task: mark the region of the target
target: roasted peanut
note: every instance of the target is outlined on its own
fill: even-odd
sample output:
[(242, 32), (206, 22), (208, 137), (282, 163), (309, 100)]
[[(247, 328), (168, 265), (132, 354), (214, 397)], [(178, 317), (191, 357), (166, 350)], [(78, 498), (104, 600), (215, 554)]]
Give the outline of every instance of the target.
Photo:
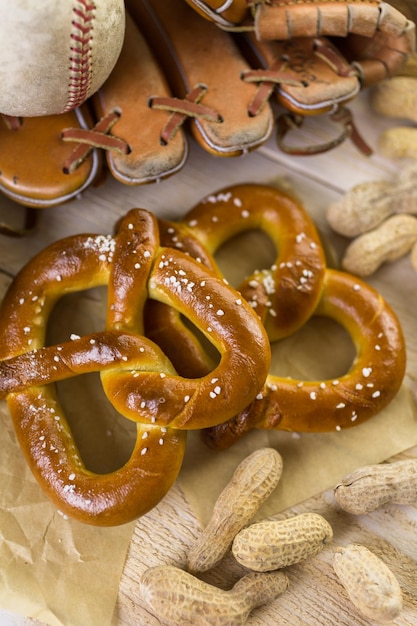
[(237, 626), (245, 624), (250, 613), (253, 609), (275, 598), (284, 592), (288, 586), (288, 578), (281, 572), (274, 572), (261, 574), (251, 573), (240, 579), (230, 591), (222, 590), (198, 579), (191, 574), (174, 566), (165, 565), (151, 568), (146, 571), (140, 580), (140, 592), (153, 614), (170, 626)]
[(342, 267), (347, 271), (358, 276), (365, 277), (375, 272), (383, 263), (393, 261), (403, 256), (410, 251), (417, 240), (417, 218), (410, 215), (401, 214), (390, 217), (375, 230), (365, 233), (352, 241), (346, 249), (342, 262)]
[(353, 187), (338, 201), (330, 205), (327, 212), (327, 220), (334, 231), (344, 236), (352, 238), (376, 228), (386, 219), (392, 215), (401, 213), (412, 214), (417, 214), (417, 163), (412, 163), (402, 169), (397, 176), (389, 180), (381, 180), (361, 183)]
[[(417, 111), (416, 107), (417, 97), (417, 54), (409, 57), (401, 70), (400, 74), (375, 86), (371, 92), (371, 105), (375, 112), (390, 118), (407, 119), (413, 122), (417, 121)], [(382, 154), (390, 158), (417, 158), (417, 129), (402, 125), (385, 130), (379, 138), (379, 149)]]
[(382, 623), (386, 623), (398, 617), (402, 608), (402, 594), (400, 586), (394, 574), (382, 560), (364, 546), (352, 544), (345, 547), (341, 547), (336, 550), (333, 561), (333, 567), (339, 579), (346, 591), (352, 603), (360, 613), (370, 619)]
[(246, 568), (261, 572), (269, 571), (282, 568), (302, 561), (319, 553), (332, 538), (333, 534), (331, 526), (321, 515), (314, 513), (303, 513), (287, 519), (270, 519), (255, 523), (239, 532), (234, 539), (232, 546), (232, 552), (236, 560)]
[(413, 159), (417, 159), (417, 128), (404, 126), (399, 126), (397, 127), (388, 129), (381, 133), (379, 140), (379, 151), (385, 156), (392, 159), (403, 159), (408, 158)]
[(411, 504), (417, 502), (417, 459), (412, 459), (388, 463), (364, 466), (347, 475), (334, 489), (334, 495), (341, 508), (347, 512), (358, 515), (368, 513), (389, 502), (399, 504)]
[(271, 448), (263, 448), (254, 452), (241, 462), (235, 471), (230, 481), (221, 493), (216, 502), (210, 520), (199, 538), (190, 550), (188, 557), (188, 570), (195, 572), (206, 571), (216, 565), (230, 549), (234, 536), (250, 521), (261, 505), (277, 486), (282, 473), (282, 459), (278, 452)]
[(382, 81), (374, 87), (371, 93), (371, 105), (375, 112), (390, 118), (398, 118), (407, 119), (417, 123), (417, 79), (407, 76), (396, 76), (388, 80)]
[(372, 182), (365, 182), (357, 185), (350, 190), (338, 201), (331, 204), (328, 209), (327, 214), (327, 221), (335, 232), (347, 237), (355, 237), (377, 226), (385, 219), (393, 213), (393, 199), (390, 192), (392, 185), (390, 181), (374, 181)]
[[(414, 54), (409, 55), (403, 65), (399, 70), (397, 75), (402, 76), (407, 76), (417, 78), (417, 53), (412, 53)], [(415, 21), (417, 15), (414, 7), (414, 11), (413, 15), (407, 15), (407, 11), (413, 11), (412, 7), (415, 3), (411, 4), (408, 0), (396, 0), (396, 7), (411, 19)]]

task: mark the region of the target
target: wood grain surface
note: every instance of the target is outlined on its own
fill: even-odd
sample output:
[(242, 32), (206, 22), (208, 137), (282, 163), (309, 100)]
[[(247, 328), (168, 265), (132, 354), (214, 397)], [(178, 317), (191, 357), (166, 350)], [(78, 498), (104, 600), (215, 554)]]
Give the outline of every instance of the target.
[[(126, 187), (108, 177), (102, 185), (90, 189), (80, 198), (66, 205), (40, 211), (36, 230), (23, 239), (1, 238), (0, 281), (2, 292), (21, 266), (38, 251), (51, 242), (75, 232), (110, 233), (118, 217), (133, 207), (145, 207), (163, 217), (178, 218), (206, 194), (236, 182), (283, 182), (289, 185), (316, 216), (319, 227), (326, 229), (325, 211), (328, 205), (357, 183), (394, 175), (402, 164), (389, 162), (378, 154), (377, 142), (380, 132), (394, 123), (371, 113), (366, 93), (352, 105), (358, 126), (376, 152), (370, 157), (362, 156), (349, 141), (332, 152), (314, 157), (290, 157), (278, 152), (273, 138), (257, 152), (242, 157), (226, 160), (208, 156), (190, 138), (190, 156), (184, 170), (162, 183), (141, 187)], [(330, 565), (335, 546), (359, 541), (381, 557), (398, 577), (404, 593), (404, 609), (395, 626), (414, 626), (417, 622), (417, 506), (388, 505), (368, 515), (357, 517), (341, 512), (336, 504), (331, 490), (317, 495), (285, 512), (285, 516), (306, 511), (321, 513), (333, 525), (334, 543), (317, 556), (288, 569), (290, 589), (275, 601), (254, 611), (248, 621), (248, 626), (304, 625), (311, 626), (371, 626), (372, 622), (359, 615), (350, 603)], [(125, 563), (111, 626), (156, 626), (161, 623), (148, 612), (139, 595), (138, 579), (147, 567), (164, 563), (184, 565), (187, 551), (201, 529), (195, 515), (177, 484), (157, 507), (137, 521)], [(371, 280), (394, 302), (405, 331), (408, 351), (407, 380), (413, 388), (417, 370), (417, 351), (415, 327), (417, 279), (407, 260), (403, 259)], [(223, 562), (202, 578), (223, 588), (229, 588), (244, 572), (229, 556)], [(0, 210), (1, 219), (18, 224), (23, 218), (24, 209), (2, 198)], [(327, 131), (322, 124), (313, 120), (304, 132), (306, 139), (320, 139)], [(417, 458), (417, 447), (405, 451), (396, 458)], [(9, 624), (26, 625), (30, 621), (9, 616)], [(330, 234), (331, 241), (339, 248), (346, 244), (340, 237)]]

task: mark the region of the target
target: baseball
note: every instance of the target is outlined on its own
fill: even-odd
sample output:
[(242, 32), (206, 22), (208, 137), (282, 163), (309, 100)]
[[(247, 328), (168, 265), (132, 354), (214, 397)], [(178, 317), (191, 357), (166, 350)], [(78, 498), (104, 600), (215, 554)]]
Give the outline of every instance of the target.
[(74, 109), (79, 106), (98, 90), (110, 74), (119, 56), (123, 42), (125, 27), (125, 15), (124, 0), (0, 0), (0, 113), (12, 116), (29, 117), (60, 114)]

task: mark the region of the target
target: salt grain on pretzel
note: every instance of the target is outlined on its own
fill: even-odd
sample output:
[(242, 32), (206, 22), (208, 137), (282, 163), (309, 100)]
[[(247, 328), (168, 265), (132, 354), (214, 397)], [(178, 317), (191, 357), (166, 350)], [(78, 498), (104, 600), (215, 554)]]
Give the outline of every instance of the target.
[(204, 431), (204, 439), (209, 446), (218, 449), (228, 448), (252, 428), (284, 430), (299, 432), (327, 432), (343, 430), (364, 422), (377, 414), (390, 403), (400, 388), (405, 372), (406, 357), (404, 337), (397, 316), (376, 290), (355, 277), (343, 272), (327, 269), (320, 301), (314, 314), (332, 318), (346, 329), (354, 343), (357, 353), (349, 371), (336, 379), (319, 381), (304, 381), (289, 379), (270, 373), (263, 390), (249, 406), (232, 420)]
[[(46, 493), (63, 513), (87, 523), (106, 526), (127, 522), (145, 513), (159, 502), (176, 479), (183, 459), (187, 430), (213, 425), (234, 415), (251, 401), (262, 387), (269, 367), (270, 349), (266, 334), (252, 310), (235, 291), (201, 264), (179, 251), (160, 247), (156, 218), (145, 210), (133, 210), (120, 222), (116, 236), (80, 235), (67, 238), (50, 245), (25, 266), (11, 284), (0, 310), (0, 321), (4, 338), (0, 350), (0, 397), (6, 398), (20, 445), (35, 476)], [(87, 469), (80, 456), (53, 383), (65, 378), (94, 371), (99, 372), (107, 398), (122, 415), (137, 422), (137, 436), (133, 452), (124, 467), (107, 474), (97, 474)], [(180, 377), (168, 359), (154, 343), (143, 336), (143, 308), (148, 297), (161, 300), (188, 317), (218, 350), (220, 358), (213, 371), (198, 380)], [(55, 346), (44, 346), (49, 313), (56, 302), (63, 294), (108, 284), (108, 304), (106, 330), (82, 338), (73, 334), (68, 341)], [(212, 297), (213, 307), (208, 306), (206, 296)]]
[[(350, 371), (336, 380), (312, 381), (296, 381), (269, 372), (264, 388), (250, 405), (232, 419), (206, 430), (203, 437), (214, 448), (226, 448), (252, 428), (276, 429), (303, 432), (321, 432), (339, 430), (359, 424), (377, 414), (393, 399), (401, 384), (405, 370), (405, 343), (398, 318), (381, 295), (365, 283), (346, 273), (325, 268), (323, 251), (315, 232), (307, 229), (308, 222), (303, 207), (281, 192), (270, 187), (254, 184), (228, 187), (207, 197), (192, 210), (181, 224), (165, 224), (162, 230), (164, 241), (197, 257), (222, 276), (211, 254), (235, 235), (246, 230), (263, 229), (275, 243), (279, 255), (274, 268), (257, 272), (245, 280), (239, 290), (252, 304), (266, 326), (271, 342), (296, 330), (313, 315), (330, 317), (343, 326), (352, 338), (357, 354)], [(170, 334), (179, 338), (186, 334), (175, 311), (158, 311), (159, 330), (148, 320), (149, 328), (158, 344), (168, 345)], [(201, 345), (197, 363), (203, 372), (211, 368), (212, 364)], [(181, 354), (171, 345), (167, 351), (176, 367), (182, 367)]]
[[(309, 319), (318, 303), (326, 265), (321, 241), (314, 223), (301, 204), (289, 195), (271, 186), (256, 184), (238, 184), (223, 189), (204, 198), (183, 218), (183, 223), (188, 229), (188, 239), (181, 228), (181, 248), (189, 250), (191, 254), (195, 254), (190, 247), (190, 237), (197, 239), (211, 255), (235, 235), (251, 231), (261, 230), (271, 239), (277, 249), (277, 257), (272, 267), (256, 271), (239, 286), (238, 290), (254, 309), (265, 325), (271, 341), (287, 336), (299, 328)], [(166, 239), (167, 245), (179, 245), (171, 238)], [(213, 259), (207, 261), (207, 252), (202, 261), (214, 265)]]

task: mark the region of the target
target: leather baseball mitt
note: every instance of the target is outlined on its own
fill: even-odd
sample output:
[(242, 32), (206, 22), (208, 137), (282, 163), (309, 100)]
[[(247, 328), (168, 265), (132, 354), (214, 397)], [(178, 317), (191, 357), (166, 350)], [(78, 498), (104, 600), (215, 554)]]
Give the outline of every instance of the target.
[(220, 27), (227, 30), (254, 32), (257, 39), (283, 41), (303, 37), (334, 37), (345, 51), (348, 61), (353, 64), (364, 85), (378, 81), (396, 72), (403, 64), (407, 55), (415, 51), (415, 20), (417, 16), (417, 8), (413, 8), (411, 0), (393, 0), (389, 3), (378, 0), (233, 0), (226, 2), (219, 0), (185, 0), (202, 15), (214, 22)]
[[(219, 0), (186, 0), (200, 15), (215, 23), (220, 29), (233, 32), (237, 41), (252, 66), (252, 71), (243, 73), (244, 80), (253, 82), (260, 87), (252, 112), (273, 94), (290, 114), (281, 116), (278, 121), (278, 142), (283, 150), (299, 154), (311, 154), (334, 148), (349, 135), (363, 152), (368, 153), (369, 149), (357, 133), (349, 112), (343, 105), (354, 97), (364, 88), (377, 83), (398, 73), (415, 49), (415, 35), (417, 12), (416, 4), (405, 0), (395, 0), (389, 3), (378, 0), (233, 0), (226, 2)], [(344, 130), (340, 136), (326, 144), (293, 150), (284, 144), (284, 137), (290, 128), (300, 126), (305, 116), (334, 112), (331, 118), (344, 124)]]
[(147, 40), (162, 68), (172, 91), (173, 98), (164, 98), (162, 93), (154, 92), (149, 99), (152, 110), (164, 110), (172, 113), (171, 128), (188, 124), (191, 133), (202, 148), (215, 156), (228, 157), (238, 156), (262, 145), (270, 137), (273, 127), (273, 117), (268, 103), (251, 116), (249, 111), (250, 105), (258, 90), (258, 86), (242, 80), (242, 73), (250, 69), (250, 65), (245, 59), (233, 37), (206, 20), (202, 19), (182, 0), (126, 0), (126, 8)]
[(0, 191), (7, 197), (24, 206), (39, 209), (48, 208), (62, 204), (78, 196), (101, 175), (101, 154), (96, 150), (91, 150), (79, 167), (70, 172), (65, 170), (65, 166), (73, 150), (73, 145), (67, 143), (62, 140), (62, 131), (69, 126), (79, 132), (91, 127), (94, 123), (89, 107), (85, 104), (72, 111), (58, 115), (19, 118), (0, 114)]

